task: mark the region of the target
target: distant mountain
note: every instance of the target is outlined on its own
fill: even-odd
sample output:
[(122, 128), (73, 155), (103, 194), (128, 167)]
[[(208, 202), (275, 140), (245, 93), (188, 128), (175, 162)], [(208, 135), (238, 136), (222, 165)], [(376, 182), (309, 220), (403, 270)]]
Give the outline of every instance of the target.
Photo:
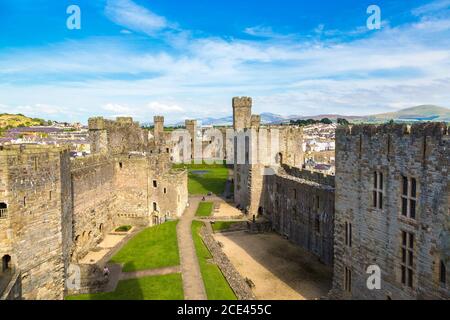
[[(404, 109), (394, 112), (385, 113), (365, 116), (354, 116), (334, 114), (321, 114), (313, 116), (306, 116), (294, 115), (286, 116), (270, 113), (261, 113), (261, 122), (265, 124), (273, 124), (288, 123), (292, 120), (302, 120), (309, 119), (320, 120), (324, 118), (328, 118), (335, 121), (339, 118), (343, 118), (356, 123), (361, 122), (376, 123), (385, 122), (390, 120), (407, 122), (422, 121), (437, 121), (450, 122), (450, 109), (432, 105), (423, 105)], [(229, 126), (233, 124), (232, 116), (226, 116), (228, 117), (216, 118), (207, 118), (199, 119), (203, 125), (225, 126)], [(181, 122), (175, 125), (185, 125)]]
[(396, 112), (384, 113), (370, 116), (366, 117), (368, 122), (372, 122), (387, 121), (391, 119), (399, 121), (439, 121), (450, 122), (450, 109), (436, 106), (432, 105), (423, 105), (414, 107), (403, 109)]

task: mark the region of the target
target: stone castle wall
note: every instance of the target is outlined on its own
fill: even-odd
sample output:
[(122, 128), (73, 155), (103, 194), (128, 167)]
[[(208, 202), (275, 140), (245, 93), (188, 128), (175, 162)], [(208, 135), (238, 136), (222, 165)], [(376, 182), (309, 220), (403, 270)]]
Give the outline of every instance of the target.
[(72, 159), (71, 175), (73, 199), (74, 203), (73, 210), (73, 238), (75, 245), (73, 248), (73, 258), (75, 261), (82, 257), (102, 239), (114, 226), (113, 216), (116, 211), (115, 172), (114, 163), (112, 159), (105, 155), (93, 155), (87, 157)]
[(325, 264), (331, 266), (333, 265), (334, 228), (334, 197), (335, 193), (332, 180), (333, 176), (329, 178), (330, 185), (324, 184), (309, 180), (302, 179), (292, 175), (293, 169), (288, 172), (280, 169), (278, 173), (273, 175), (268, 175), (264, 177), (264, 188), (263, 192), (264, 196), (263, 213), (272, 223), (272, 228), (280, 234), (287, 237), (289, 240), (314, 254)]
[(263, 215), (272, 223), (272, 228), (277, 232), (287, 237), (294, 243), (317, 255), (322, 262), (331, 266), (333, 262), (334, 200), (334, 177), (308, 172), (300, 169), (303, 163), (303, 153), (302, 148), (303, 132), (302, 128), (289, 126), (261, 126), (259, 116), (251, 115), (251, 98), (233, 98), (234, 126), (237, 132), (234, 144), (234, 152), (238, 146), (240, 138), (243, 155), (241, 159), (235, 151), (234, 176), (234, 195), (235, 203), (248, 214), (256, 216)]
[(234, 199), (236, 204), (250, 215), (258, 215), (258, 211), (263, 203), (263, 190), (264, 176), (268, 166), (277, 168), (284, 164), (299, 168), (303, 163), (303, 152), (301, 148), (303, 137), (303, 128), (287, 126), (261, 126), (260, 121), (260, 117), (251, 114), (252, 102), (252, 98), (242, 97), (232, 98), (235, 134), (233, 146), (234, 158)]
[(119, 225), (126, 224), (146, 227), (180, 216), (187, 204), (187, 172), (183, 170), (171, 170), (170, 153), (153, 152), (155, 144), (147, 142), (147, 131), (142, 129), (130, 118), (120, 118), (116, 121), (93, 118), (89, 122), (94, 154), (86, 157), (71, 159), (68, 150), (62, 147), (25, 145), (3, 147), (0, 151), (0, 200), (2, 212), (0, 219), (0, 258), (11, 256), (11, 272), (21, 272), (17, 285), (22, 288), (22, 299), (63, 299), (65, 292), (65, 282), (70, 262), (76, 263), (98, 244), (107, 234)]
[[(416, 124), (409, 128), (405, 125), (366, 126), (340, 127), (336, 133), (336, 195), (335, 254), (333, 296), (341, 298), (367, 299), (450, 299), (449, 280), (450, 230), (449, 194), (450, 179), (448, 173), (450, 154), (450, 141), (447, 127), (442, 123)], [(416, 218), (409, 218), (402, 215), (403, 177), (416, 179), (417, 191)], [(412, 287), (402, 282), (403, 245), (402, 231), (413, 235), (412, 246), (412, 259), (408, 256), (407, 261), (412, 261)], [(381, 267), (381, 290), (369, 290), (366, 285), (367, 277), (366, 271), (371, 264)], [(375, 172), (383, 173), (382, 194), (382, 208), (374, 206), (374, 192)], [(446, 265), (447, 284), (440, 283), (440, 262)], [(351, 246), (345, 241), (345, 223), (352, 225)], [(346, 279), (346, 270), (351, 272), (351, 284), (345, 287)]]
[(65, 269), (68, 264), (72, 219), (66, 202), (70, 203), (70, 193), (67, 192), (66, 169), (69, 162), (69, 151), (63, 148), (31, 146), (8, 146), (0, 150), (0, 157), (2, 188), (0, 201), (7, 205), (7, 218), (0, 220), (0, 258), (8, 254), (11, 258), (10, 267), (21, 271), (21, 282), (23, 297), (27, 299), (62, 299), (64, 290)]

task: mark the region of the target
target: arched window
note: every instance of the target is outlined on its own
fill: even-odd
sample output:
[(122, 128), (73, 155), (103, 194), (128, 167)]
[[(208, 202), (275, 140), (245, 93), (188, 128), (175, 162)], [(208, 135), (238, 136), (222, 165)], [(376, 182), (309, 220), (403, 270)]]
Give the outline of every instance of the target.
[(158, 207), (156, 202), (153, 202), (153, 211), (158, 211)]
[(259, 207), (258, 210), (258, 215), (263, 215), (264, 211), (263, 207)]
[(0, 202), (0, 219), (8, 217), (7, 216), (7, 204), (3, 202)]
[(2, 272), (5, 272), (11, 269), (11, 256), (9, 255), (4, 255), (2, 258)]

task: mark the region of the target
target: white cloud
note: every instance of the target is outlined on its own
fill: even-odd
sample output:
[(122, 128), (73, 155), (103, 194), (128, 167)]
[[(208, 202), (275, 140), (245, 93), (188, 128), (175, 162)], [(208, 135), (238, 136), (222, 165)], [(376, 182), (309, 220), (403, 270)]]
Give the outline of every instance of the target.
[(155, 112), (166, 113), (181, 112), (185, 111), (181, 107), (175, 104), (167, 104), (161, 103), (157, 101), (156, 101), (149, 103), (147, 106), (150, 111)]
[[(262, 26), (246, 28), (246, 33), (255, 37), (266, 37), (263, 42), (259, 39), (248, 40), (213, 37), (194, 38), (189, 31), (179, 32), (172, 38), (166, 34), (162, 37), (172, 49), (137, 50), (131, 43), (111, 38), (67, 42), (29, 51), (4, 52), (0, 57), (0, 94), (6, 104), (34, 105), (38, 101), (55, 106), (65, 106), (52, 113), (63, 119), (69, 116), (85, 121), (87, 117), (104, 114), (109, 116), (130, 115), (141, 121), (150, 122), (154, 114), (166, 115), (167, 121), (208, 116), (220, 117), (231, 113), (230, 98), (237, 95), (249, 95), (254, 97), (255, 112), (269, 111), (284, 114), (306, 114), (324, 113), (361, 114), (386, 111), (400, 107), (431, 103), (446, 106), (450, 100), (450, 62), (449, 19), (428, 17), (420, 17), (418, 22), (395, 27), (384, 25), (382, 30), (368, 33), (362, 38), (355, 38), (350, 41), (322, 40), (305, 40), (292, 36), (280, 37), (270, 27)], [(171, 27), (163, 17), (164, 23), (144, 23), (153, 13), (136, 9), (131, 1), (115, 1), (123, 5), (132, 3), (131, 12), (139, 16), (140, 27), (123, 25), (128, 29), (149, 34)], [(316, 30), (326, 36), (341, 36), (352, 32), (361, 34), (365, 31), (361, 28), (348, 32), (328, 30), (319, 26)], [(37, 78), (52, 79), (38, 84), (21, 84), (13, 81), (17, 77), (27, 79)], [(62, 75), (76, 77), (54, 82), (53, 78)]]
[(413, 14), (418, 16), (426, 14), (429, 14), (438, 11), (449, 8), (450, 6), (450, 0), (437, 0), (431, 2), (427, 4), (416, 8), (412, 10)]
[(102, 109), (106, 111), (112, 112), (115, 114), (122, 114), (122, 115), (126, 114), (130, 114), (130, 116), (133, 112), (133, 109), (127, 106), (120, 105), (120, 104), (109, 103), (103, 106), (102, 105)]
[(114, 22), (119, 25), (135, 31), (141, 32), (150, 35), (155, 35), (156, 32), (170, 27), (170, 25), (165, 18), (156, 14), (144, 7), (138, 5), (130, 0), (108, 0), (105, 10), (106, 16)]

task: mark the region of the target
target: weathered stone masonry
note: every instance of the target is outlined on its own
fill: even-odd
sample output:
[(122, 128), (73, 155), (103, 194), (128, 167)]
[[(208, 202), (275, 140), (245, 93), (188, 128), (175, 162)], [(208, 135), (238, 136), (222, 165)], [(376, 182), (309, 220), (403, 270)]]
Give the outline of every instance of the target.
[(10, 289), (21, 288), (23, 299), (63, 299), (65, 292), (65, 282), (70, 262), (76, 263), (100, 242), (109, 231), (122, 224), (149, 226), (180, 216), (187, 204), (187, 171), (171, 169), (169, 152), (160, 153), (159, 143), (148, 139), (149, 133), (129, 118), (120, 118), (116, 121), (94, 118), (89, 120), (93, 154), (87, 157), (70, 159), (68, 150), (63, 147), (41, 146), (5, 146), (0, 152), (0, 254), (2, 264), (0, 283), (14, 280), (16, 275), (20, 273), (17, 284)]
[(0, 256), (4, 262), (5, 257), (10, 257), (9, 265), (2, 265), (2, 272), (21, 272), (21, 282), (24, 299), (62, 299), (64, 291), (66, 269), (69, 263), (72, 234), (72, 224), (70, 182), (70, 163), (68, 151), (63, 148), (30, 146), (8, 146), (0, 150), (1, 186), (1, 202), (6, 208), (0, 221)]
[(290, 126), (261, 126), (259, 116), (251, 114), (252, 98), (233, 98), (234, 127), (237, 133), (234, 145), (235, 151), (240, 138), (244, 147), (244, 156), (240, 156), (235, 152), (234, 176), (235, 188), (235, 202), (251, 216), (263, 216), (271, 222), (273, 230), (318, 256), (321, 261), (331, 267), (333, 260), (334, 200), (334, 177), (311, 173), (300, 169), (303, 163), (303, 153), (301, 149), (303, 133), (302, 128)]
[(332, 266), (333, 262), (334, 201), (334, 177), (310, 172), (287, 166), (283, 166), (277, 174), (264, 176), (264, 214), (272, 223), (272, 228), (280, 234), (287, 237), (290, 241), (315, 254), (324, 264)]
[[(450, 222), (449, 201), (450, 181), (448, 173), (450, 154), (450, 141), (447, 125), (438, 123), (412, 125), (409, 129), (406, 125), (360, 126), (338, 128), (337, 132), (336, 173), (336, 196), (335, 251), (333, 297), (360, 299), (450, 299), (449, 273), (450, 267)], [(378, 265), (381, 269), (381, 290), (369, 290), (365, 283), (369, 275), (366, 272), (369, 265)]]

